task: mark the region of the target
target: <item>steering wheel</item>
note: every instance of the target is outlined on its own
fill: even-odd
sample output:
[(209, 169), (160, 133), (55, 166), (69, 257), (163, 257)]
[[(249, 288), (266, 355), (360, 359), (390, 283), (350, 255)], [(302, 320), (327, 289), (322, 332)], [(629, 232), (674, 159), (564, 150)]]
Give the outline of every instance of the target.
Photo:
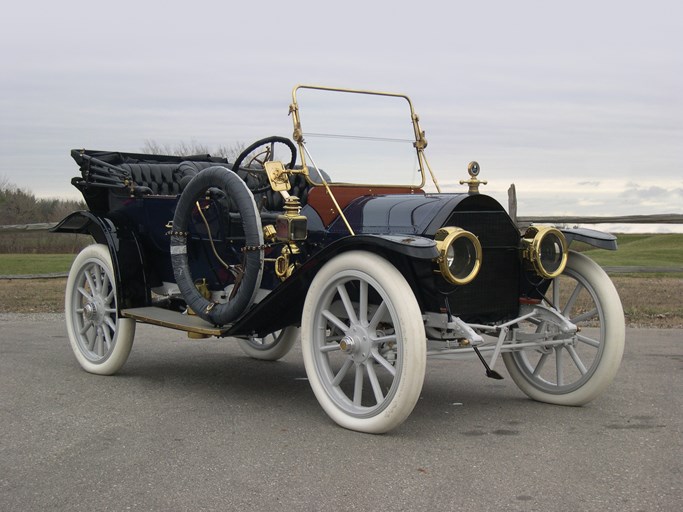
[[(251, 183), (245, 179), (252, 193), (264, 192), (270, 188), (270, 184), (265, 175), (265, 163), (273, 160), (275, 144), (281, 144), (286, 146), (290, 151), (291, 159), (285, 168), (292, 169), (296, 163), (297, 149), (293, 142), (287, 138), (278, 136), (270, 136), (255, 142), (242, 151), (233, 164), (233, 170), (236, 172), (244, 172), (256, 178), (256, 183)], [(242, 168), (242, 164), (248, 159), (247, 165)], [(262, 184), (265, 178), (266, 183)], [(258, 165), (253, 167), (254, 163)]]

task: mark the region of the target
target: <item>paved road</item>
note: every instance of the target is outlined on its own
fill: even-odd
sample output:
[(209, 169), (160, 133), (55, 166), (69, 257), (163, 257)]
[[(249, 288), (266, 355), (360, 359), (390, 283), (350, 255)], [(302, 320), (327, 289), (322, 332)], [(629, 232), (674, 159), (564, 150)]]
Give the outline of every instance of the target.
[(300, 353), (296, 350), (279, 363), (256, 362), (243, 356), (234, 342), (227, 340), (190, 341), (181, 333), (140, 325), (130, 360), (116, 377), (95, 377), (80, 370), (69, 349), (62, 320), (58, 315), (27, 316), (0, 315), (0, 511), (52, 510), (87, 511), (100, 510), (453, 510), (634, 511), (677, 510), (683, 498), (683, 417), (683, 337), (680, 330), (627, 330), (627, 351), (621, 371), (608, 393), (584, 408), (562, 408), (526, 400), (510, 380), (489, 381), (475, 362), (430, 361), (422, 398), (408, 421), (389, 435), (375, 436), (350, 432), (333, 425), (321, 410), (307, 384)]

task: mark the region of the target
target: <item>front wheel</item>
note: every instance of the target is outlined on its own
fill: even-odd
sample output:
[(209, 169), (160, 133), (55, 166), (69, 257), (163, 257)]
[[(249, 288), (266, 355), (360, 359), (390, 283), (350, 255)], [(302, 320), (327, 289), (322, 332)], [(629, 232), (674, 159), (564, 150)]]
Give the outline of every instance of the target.
[(368, 433), (384, 433), (400, 425), (411, 413), (419, 397), (424, 380), (426, 361), (426, 341), (421, 312), (412, 290), (400, 272), (385, 259), (373, 253), (354, 251), (339, 255), (323, 266), (311, 283), (303, 309), (301, 335), (303, 356), (308, 379), (317, 399), (327, 414), (342, 427)]
[(126, 361), (131, 349), (135, 332), (135, 320), (118, 317), (114, 272), (108, 248), (101, 244), (94, 244), (83, 249), (74, 260), (67, 281), (65, 300), (65, 311), (67, 331), (72, 349), (81, 367), (92, 374), (110, 375), (119, 370)]
[[(575, 406), (582, 405), (596, 398), (610, 383), (616, 375), (623, 354), (625, 334), (624, 317), (621, 302), (614, 285), (602, 268), (589, 258), (578, 253), (570, 252), (566, 268), (562, 275), (554, 279), (546, 295), (546, 303), (553, 306), (580, 329), (575, 336), (562, 344), (503, 354), (503, 358), (510, 376), (520, 389), (532, 399), (553, 404)], [(543, 321), (523, 324), (518, 327), (534, 334), (547, 334), (553, 326)]]

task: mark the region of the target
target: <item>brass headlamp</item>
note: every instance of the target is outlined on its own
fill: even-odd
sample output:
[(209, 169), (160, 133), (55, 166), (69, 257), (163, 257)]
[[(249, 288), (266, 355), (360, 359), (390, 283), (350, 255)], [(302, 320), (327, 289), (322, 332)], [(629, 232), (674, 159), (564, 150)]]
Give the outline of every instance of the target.
[(447, 281), (453, 284), (462, 285), (470, 283), (477, 275), (481, 266), (482, 256), (482, 249), (478, 238), (472, 233), (457, 227), (443, 227), (436, 232), (435, 239), (439, 255), (436, 260), (439, 266), (439, 271)]
[(563, 233), (556, 228), (548, 226), (530, 226), (522, 237), (522, 255), (527, 264), (540, 276), (549, 279), (559, 276), (564, 270), (567, 262), (568, 252), (566, 240)]

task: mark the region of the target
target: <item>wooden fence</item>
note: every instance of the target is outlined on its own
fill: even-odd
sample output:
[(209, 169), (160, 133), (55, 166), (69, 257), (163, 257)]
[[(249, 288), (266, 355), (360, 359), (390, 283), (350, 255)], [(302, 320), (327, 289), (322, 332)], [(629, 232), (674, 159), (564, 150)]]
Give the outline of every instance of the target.
[[(628, 215), (622, 216), (517, 216), (517, 210), (516, 189), (513, 183), (508, 190), (508, 212), (517, 226), (523, 228), (533, 223), (561, 225), (586, 224), (683, 224), (683, 214)], [(611, 273), (683, 273), (683, 268), (677, 267), (647, 267), (625, 266), (606, 266), (605, 270)], [(33, 224), (5, 225), (0, 227), (0, 234), (7, 233), (19, 233), (47, 231), (58, 223), (37, 223)], [(44, 276), (46, 277), (63, 277), (60, 275)], [(21, 276), (26, 278), (39, 276)], [(19, 278), (20, 276), (10, 276), (14, 278)], [(9, 276), (0, 276), (5, 278)]]
[(513, 183), (508, 190), (508, 211), (512, 219), (517, 225), (522, 227), (527, 226), (533, 223), (562, 225), (573, 224), (683, 224), (683, 214), (664, 214), (642, 215), (608, 216), (517, 216), (517, 203), (515, 186)]

